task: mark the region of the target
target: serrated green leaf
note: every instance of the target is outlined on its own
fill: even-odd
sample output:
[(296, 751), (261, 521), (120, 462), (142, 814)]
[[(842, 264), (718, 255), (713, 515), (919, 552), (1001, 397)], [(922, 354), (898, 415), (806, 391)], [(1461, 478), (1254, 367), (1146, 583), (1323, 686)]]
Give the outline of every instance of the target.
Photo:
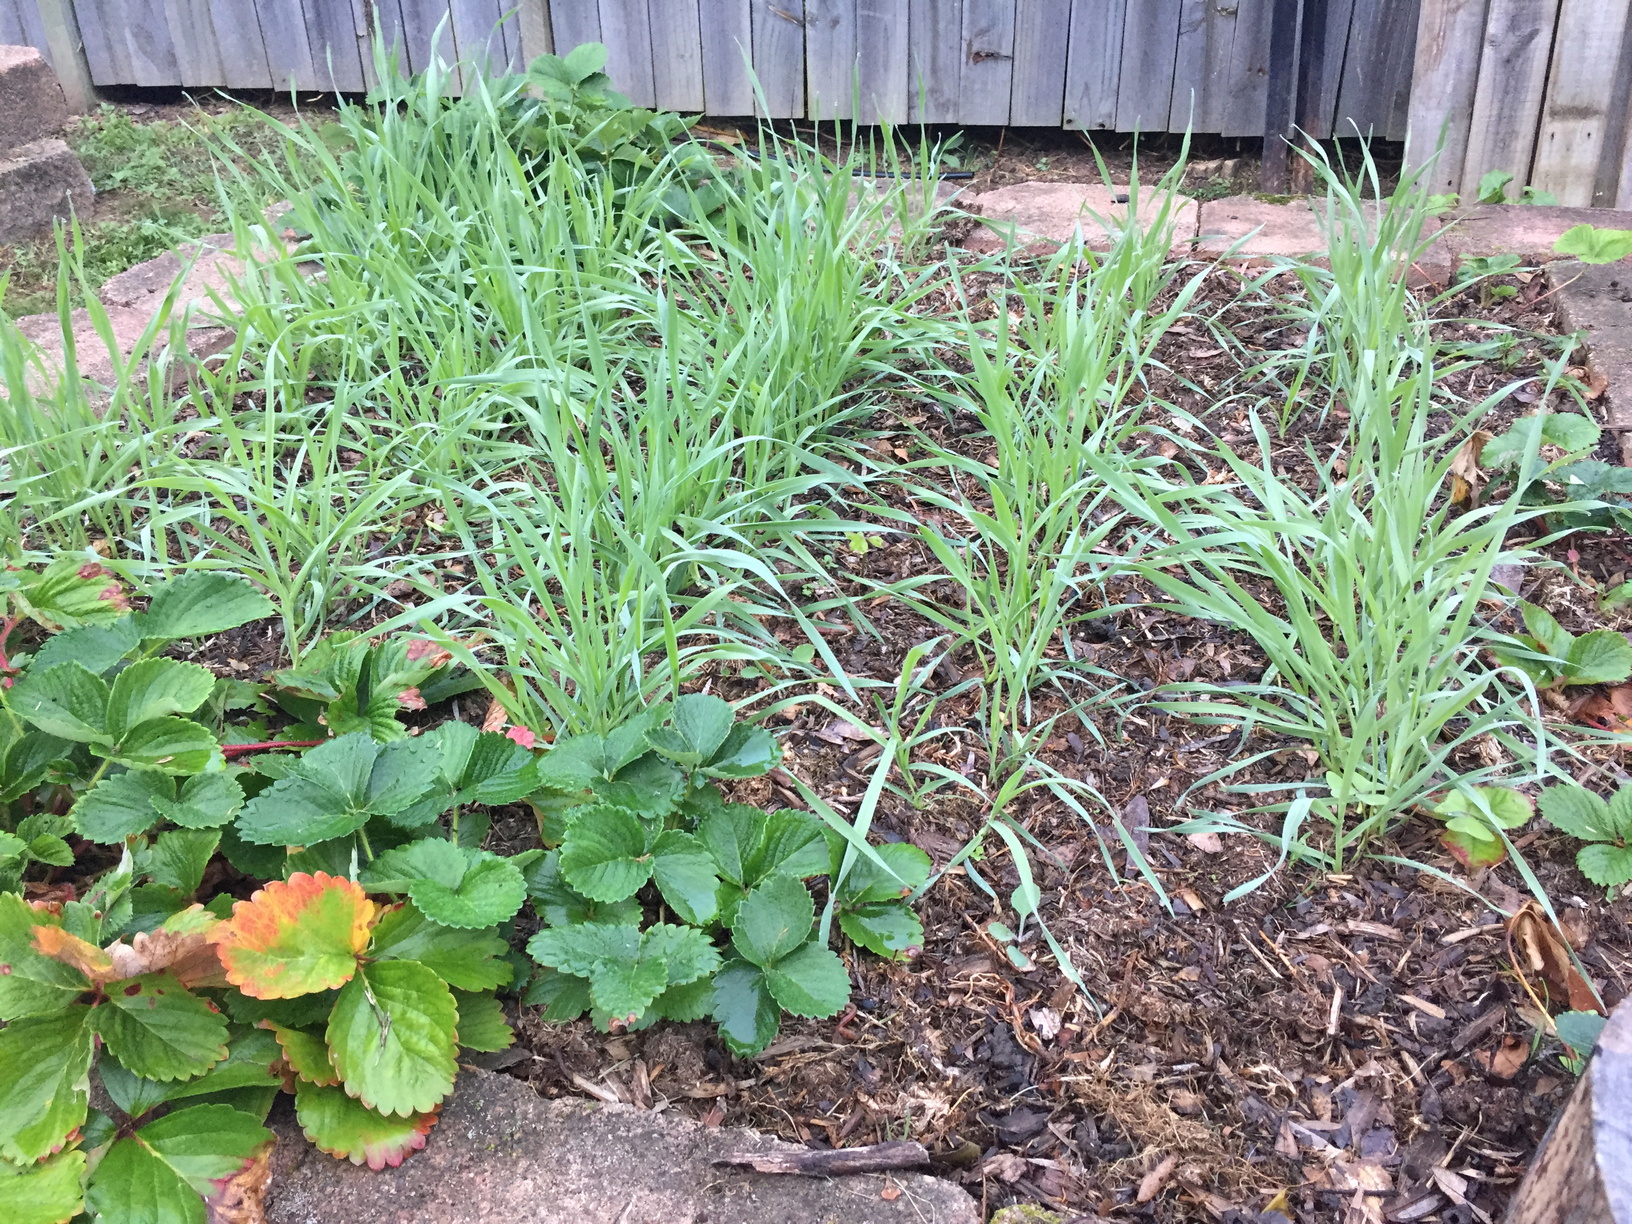
[(185, 828), (196, 829), (219, 828), (236, 816), (245, 802), (244, 792), (237, 779), (223, 772), (197, 774), (185, 779), (174, 801), (156, 800), (154, 804), (164, 818)]
[(672, 985), (682, 985), (713, 973), (721, 963), (719, 954), (705, 933), (695, 928), (670, 924), (655, 924), (643, 932), (640, 954), (643, 959), (655, 959), (666, 965), (668, 982)]
[(132, 664), (117, 675), (111, 687), (105, 722), (106, 734), (117, 743), (141, 724), (167, 716), (191, 714), (208, 698), (215, 685), (215, 677), (204, 666), (163, 658), (150, 658)]
[(106, 1224), (206, 1224), (205, 1198), (219, 1193), (218, 1184), (240, 1172), (274, 1136), (251, 1116), (225, 1105), (207, 1104), (181, 1109), (145, 1126), (133, 1136), (115, 1141), (93, 1174), (87, 1194), (87, 1206), (97, 1220)]
[(109, 688), (99, 677), (77, 662), (66, 662), (44, 669), (29, 669), (8, 693), (8, 703), (19, 715), (44, 732), (65, 740), (88, 743), (104, 739)]
[(454, 995), (458, 1011), (457, 1041), (461, 1047), (481, 1052), (492, 1052), (506, 1049), (514, 1044), (515, 1036), (497, 999), (492, 994), (455, 991)]
[(909, 843), (899, 842), (876, 846), (875, 850), (883, 866), (862, 855), (856, 857), (840, 888), (843, 903), (847, 905), (866, 905), (898, 900), (922, 887), (928, 878), (932, 865), (927, 853)]
[(86, 978), (76, 970), (35, 950), (32, 943), (35, 926), (60, 925), (60, 921), (32, 908), (15, 893), (0, 893), (0, 1020), (11, 1021), (62, 1011), (90, 986)]
[(26, 612), (48, 629), (72, 628), (82, 624), (107, 623), (128, 612), (129, 603), (119, 579), (98, 561), (83, 554), (59, 556), (41, 572), (24, 576), (14, 589)]
[(1510, 830), (1518, 828), (1529, 822), (1534, 810), (1529, 799), (1521, 793), (1510, 788), (1497, 786), (1462, 787), (1449, 793), (1434, 807), (1435, 814), (1448, 820), (1465, 819), (1475, 827), (1474, 835), (1499, 840), (1491, 825)]
[(108, 984), (106, 1001), (94, 1011), (93, 1023), (110, 1050), (125, 1068), (144, 1078), (165, 1082), (198, 1076), (227, 1056), (227, 1020), (205, 999), (190, 992), (169, 972), (158, 972)]
[(65, 662), (76, 662), (95, 674), (103, 675), (141, 643), (133, 615), (127, 615), (107, 625), (88, 625), (64, 631), (48, 638), (31, 661), (31, 667), (43, 670)]
[(250, 622), (276, 615), (276, 607), (267, 597), (243, 579), (214, 571), (189, 571), (158, 587), (139, 623), (141, 638), (169, 640), (204, 637), (222, 633)]
[(584, 978), (559, 972), (552, 968), (542, 968), (535, 976), (522, 999), (525, 1004), (543, 1007), (541, 1018), (549, 1022), (562, 1023), (576, 1019), (584, 1014), (591, 1005), (589, 982)]
[(711, 776), (734, 779), (761, 776), (780, 763), (782, 756), (781, 746), (770, 732), (763, 728), (740, 723), (733, 726), (722, 743), (703, 768), (703, 772)]
[(1568, 651), (1565, 683), (1578, 685), (1619, 683), (1632, 675), (1632, 645), (1620, 632), (1605, 629), (1592, 631), (1575, 638)]
[(1539, 803), (1542, 814), (1554, 827), (1581, 840), (1594, 841), (1610, 841), (1616, 839), (1616, 830), (1607, 805), (1598, 795), (1576, 784), (1565, 783), (1552, 785), (1540, 793)]
[(792, 809), (782, 809), (770, 814), (765, 820), (761, 844), (751, 856), (742, 882), (750, 887), (773, 874), (782, 874), (802, 878), (823, 874), (829, 870), (829, 853), (825, 827), (815, 816)]
[(282, 1083), (282, 1075), (272, 1072), (273, 1063), (281, 1057), (282, 1050), (272, 1033), (258, 1028), (236, 1030), (230, 1037), (228, 1056), (200, 1077), (166, 1086), (165, 1100), (174, 1101), (210, 1094), (246, 1090), (279, 1089)]
[(715, 860), (721, 876), (737, 885), (749, 885), (756, 881), (751, 878), (750, 867), (764, 842), (767, 819), (766, 814), (748, 805), (726, 804), (708, 812), (699, 823), (697, 835)]
[(131, 1118), (139, 1118), (166, 1101), (170, 1090), (178, 1085), (143, 1078), (127, 1070), (110, 1055), (106, 1055), (97, 1060), (97, 1075), (106, 1094), (118, 1108)]
[(1559, 1039), (1580, 1055), (1584, 1056), (1592, 1052), (1608, 1021), (1606, 1017), (1593, 1012), (1569, 1011), (1554, 1017), (1553, 1022)]
[(1612, 263), (1632, 253), (1632, 231), (1597, 227), (1590, 224), (1581, 224), (1566, 230), (1555, 242), (1555, 252), (1573, 256), (1585, 263), (1592, 264)]
[(1621, 786), (1609, 799), (1607, 805), (1609, 827), (1612, 831), (1614, 841), (1632, 841), (1632, 786)]
[(672, 726), (650, 730), (646, 737), (652, 748), (687, 768), (697, 768), (709, 760), (721, 746), (734, 723), (734, 713), (729, 703), (711, 694), (687, 694), (677, 699), (672, 708)]
[(570, 814), (567, 836), (560, 853), (560, 870), (571, 887), (592, 901), (613, 902), (632, 896), (650, 877), (652, 865), (649, 855), (648, 831), (636, 815), (623, 808), (600, 804), (576, 809)]
[(457, 1069), (455, 1061), (457, 1008), (449, 988), (434, 972), (415, 961), (391, 960), (367, 965), (341, 990), (326, 1032), (332, 1060), (348, 1094), (382, 1113), (408, 1115), (434, 1109), (451, 1090)]
[(14, 802), (35, 789), (46, 779), (52, 767), (65, 761), (73, 749), (73, 743), (31, 728), (10, 744), (0, 756), (3, 761), (0, 771), (0, 803)]
[(675, 830), (669, 830), (660, 835), (653, 849), (652, 876), (665, 899), (680, 917), (692, 925), (701, 926), (713, 921), (717, 911), (717, 891), (719, 883), (713, 858), (697, 837)]
[(674, 811), (686, 792), (686, 775), (676, 765), (654, 753), (646, 753), (620, 770), (614, 779), (595, 778), (590, 786), (598, 800), (639, 814), (648, 819), (664, 818)]
[(714, 984), (712, 976), (705, 976), (685, 984), (669, 986), (651, 1005), (651, 1012), (674, 1022), (689, 1022), (699, 1020), (709, 1015), (714, 998)]
[(450, 780), (455, 783), (460, 803), (498, 806), (518, 801), (539, 787), (537, 761), (533, 753), (498, 732), (485, 732), (477, 736), (463, 770)]
[(445, 927), (480, 928), (493, 926), (512, 917), (526, 899), (526, 885), (520, 869), (506, 859), (482, 850), (461, 848), (444, 838), (429, 838), (380, 854), (363, 875), (363, 882), (373, 889), (407, 893), (426, 916)]
[(1573, 638), (1545, 608), (1525, 602), (1521, 604), (1522, 616), (1527, 630), (1539, 645), (1542, 651), (1561, 661), (1567, 658)]
[(806, 886), (800, 880), (784, 875), (774, 875), (760, 884), (741, 902), (732, 926), (733, 945), (744, 959), (762, 967), (774, 963), (808, 940), (814, 923), (814, 904)]
[(524, 876), (537, 913), (547, 925), (564, 926), (588, 922), (604, 923), (613, 925), (638, 924), (642, 917), (640, 903), (634, 897), (611, 903), (594, 902), (571, 889), (559, 872), (559, 851), (551, 851), (525, 869)]
[(80, 797), (70, 812), (80, 837), (103, 844), (118, 844), (128, 837), (148, 830), (162, 818), (154, 800), (174, 799), (175, 783), (169, 775), (155, 771), (131, 770), (126, 772), (104, 777)]
[(137, 873), (150, 875), (154, 883), (188, 895), (195, 893), (220, 840), (219, 829), (187, 830), (171, 830), (160, 834), (146, 851), (138, 857)]
[(327, 990), (290, 999), (261, 1000), (235, 992), (226, 992), (223, 1001), (232, 1020), (237, 1024), (254, 1026), (266, 1021), (283, 1027), (323, 1029), (338, 996), (338, 990)]
[(407, 809), (434, 787), (439, 763), (438, 745), (403, 739), (380, 748), (366, 733), (352, 733), (330, 741), (306, 753), (288, 774), (246, 804), (237, 824), (241, 837), (255, 845), (310, 845), (345, 837), (359, 830), (374, 814), (388, 818)]
[(0, 1151), (0, 1156), (19, 1163), (36, 1161), (61, 1146), (66, 1136), (85, 1121), (88, 1105), (88, 1077), (93, 1051), (90, 1008), (77, 1004), (55, 1014), (13, 1022), (0, 1031)]
[(711, 972), (719, 957), (700, 930), (659, 923), (643, 933), (633, 926), (587, 924), (539, 931), (528, 944), (528, 952), (543, 965), (589, 980), (592, 1005), (627, 1022), (645, 1011), (673, 980), (677, 985)]
[(264, 1022), (271, 1030), (285, 1062), (300, 1080), (319, 1086), (334, 1086), (340, 1083), (339, 1077), (330, 1060), (327, 1042), (323, 1032), (287, 1027)]
[(711, 1010), (725, 1044), (737, 1054), (751, 1056), (766, 1048), (779, 1031), (781, 1009), (770, 993), (762, 969), (743, 960), (730, 961), (714, 976)]
[(353, 1164), (367, 1164), (373, 1171), (399, 1166), (408, 1155), (424, 1147), (427, 1134), (438, 1118), (435, 1111), (398, 1117), (378, 1114), (334, 1087), (324, 1087), (303, 1082), (296, 1085), (296, 1117), (307, 1139), (328, 1155), (350, 1160)]
[(63, 1152), (44, 1163), (10, 1175), (0, 1169), (0, 1218), (11, 1224), (65, 1224), (80, 1212), (84, 1205), (82, 1188), (86, 1163), (85, 1152), (78, 1150)]
[(1624, 884), (1632, 880), (1632, 847), (1618, 846), (1605, 843), (1594, 843), (1581, 848), (1577, 855), (1577, 865), (1583, 875), (1596, 884), (1607, 887)]
[(850, 993), (849, 975), (840, 957), (829, 948), (812, 940), (772, 963), (764, 971), (766, 984), (773, 998), (788, 1012), (802, 1017), (826, 1017), (837, 1013), (848, 1000)]
[(198, 774), (212, 768), (220, 768), (223, 762), (220, 746), (213, 734), (200, 724), (174, 715), (147, 720), (135, 727), (121, 739), (116, 749), (108, 752), (109, 758), (132, 769), (156, 769), (174, 775)]
[(922, 924), (909, 907), (900, 902), (868, 905), (839, 913), (839, 924), (844, 933), (857, 944), (881, 956), (895, 960), (915, 948), (922, 948), (924, 936)]
[(493, 930), (458, 930), (437, 925), (410, 903), (386, 909), (374, 929), (370, 955), (377, 960), (412, 960), (430, 969), (451, 986), (470, 991), (494, 990), (511, 982), (512, 967), (502, 958), (508, 947)]

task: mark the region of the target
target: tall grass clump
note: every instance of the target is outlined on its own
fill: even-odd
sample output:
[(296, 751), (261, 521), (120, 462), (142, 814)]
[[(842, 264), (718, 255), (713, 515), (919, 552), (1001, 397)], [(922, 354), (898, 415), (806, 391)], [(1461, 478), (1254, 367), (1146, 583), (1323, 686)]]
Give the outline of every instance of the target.
[[(1175, 612), (1225, 625), (1250, 636), (1269, 664), (1255, 685), (1172, 685), (1168, 707), (1194, 718), (1266, 734), (1307, 743), (1318, 753), (1320, 775), (1307, 783), (1243, 787), (1257, 810), (1281, 813), (1280, 852), (1339, 870), (1403, 814), (1435, 792), (1513, 770), (1505, 761), (1463, 771), (1473, 742), (1490, 735), (1511, 756), (1530, 757), (1535, 776), (1544, 771), (1548, 738), (1532, 689), (1480, 661), (1483, 648), (1504, 639), (1480, 615), (1496, 565), (1523, 560), (1506, 538), (1535, 514), (1514, 500), (1463, 511), (1449, 496), (1459, 430), (1431, 437), (1430, 419), (1448, 409), (1436, 392), (1435, 352), (1427, 321), (1405, 292), (1404, 281), (1423, 217), (1423, 196), (1410, 179), (1378, 206), (1362, 205), (1356, 185), (1326, 174), (1331, 274), (1307, 274), (1320, 293), (1317, 318), (1324, 333), (1315, 386), (1349, 414), (1346, 442), (1328, 456), (1307, 450), (1317, 478), (1309, 490), (1277, 471), (1270, 457), (1275, 440), (1259, 414), (1254, 421), (1258, 462), (1221, 448), (1235, 482), (1222, 492), (1155, 480), (1096, 455), (1090, 460), (1123, 508), (1168, 538), (1135, 566)], [(1244, 821), (1226, 813), (1182, 828), (1246, 830)], [(1228, 780), (1261, 757), (1260, 752), (1206, 780)], [(1475, 419), (1506, 390), (1471, 410)]]

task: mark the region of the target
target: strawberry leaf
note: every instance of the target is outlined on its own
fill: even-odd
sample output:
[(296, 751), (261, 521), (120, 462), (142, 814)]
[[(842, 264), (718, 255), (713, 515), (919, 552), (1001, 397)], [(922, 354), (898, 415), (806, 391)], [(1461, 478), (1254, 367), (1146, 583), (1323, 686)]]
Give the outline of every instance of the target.
[(590, 900), (611, 903), (630, 897), (650, 878), (652, 868), (647, 830), (636, 814), (617, 805), (599, 804), (575, 808), (569, 817), (567, 838), (560, 849), (560, 871), (572, 888)]
[(772, 964), (810, 939), (815, 915), (813, 901), (807, 888), (799, 879), (785, 875), (775, 875), (764, 881), (741, 902), (732, 926), (733, 943), (744, 959), (761, 966)]
[(243, 579), (219, 572), (189, 571), (165, 583), (156, 590), (145, 613), (137, 614), (136, 620), (139, 633), (146, 640), (170, 640), (202, 637), (222, 633), (252, 621), (276, 615), (276, 608), (268, 598)]
[(744, 960), (729, 961), (715, 976), (711, 1011), (718, 1024), (721, 1037), (730, 1049), (741, 1055), (752, 1055), (767, 1047), (779, 1030), (781, 1009), (766, 985), (764, 973), (759, 967)]
[(451, 986), (468, 991), (492, 990), (509, 983), (514, 972), (508, 962), (502, 959), (509, 947), (493, 930), (458, 930), (436, 925), (411, 903), (386, 908), (374, 930), (370, 956), (374, 959), (415, 961), (430, 969)]
[(701, 926), (713, 921), (717, 912), (718, 878), (712, 856), (695, 836), (676, 830), (669, 830), (660, 835), (653, 849), (652, 875), (664, 898), (680, 917), (690, 924)]
[(30, 669), (7, 694), (10, 707), (40, 730), (62, 739), (87, 743), (104, 740), (109, 688), (104, 681), (77, 662), (68, 662), (44, 669)]
[(362, 878), (372, 889), (407, 893), (422, 913), (443, 926), (470, 929), (493, 926), (512, 917), (526, 899), (526, 885), (520, 870), (508, 860), (485, 851), (462, 848), (444, 838), (429, 838), (379, 854)]
[(106, 753), (111, 759), (130, 768), (159, 770), (176, 775), (197, 774), (222, 764), (220, 745), (212, 734), (200, 724), (181, 717), (165, 716), (144, 721), (127, 733), (115, 748)]
[(529, 986), (523, 1000), (525, 1004), (542, 1007), (541, 1019), (559, 1024), (576, 1019), (589, 1009), (591, 1002), (588, 979), (560, 972), (555, 969), (546, 967), (540, 969)]
[(1632, 880), (1632, 848), (1601, 843), (1597, 843), (1580, 848), (1577, 855), (1577, 864), (1583, 875), (1597, 885), (1608, 887), (1624, 884)]
[(281, 1026), (264, 1020), (262, 1026), (270, 1030), (275, 1037), (283, 1058), (290, 1068), (302, 1081), (319, 1086), (339, 1085), (339, 1077), (330, 1060), (326, 1039), (322, 1033)]
[(408, 1155), (424, 1147), (427, 1134), (439, 1117), (434, 1110), (402, 1117), (383, 1115), (369, 1109), (337, 1088), (301, 1082), (296, 1087), (296, 1117), (306, 1137), (326, 1154), (368, 1166), (375, 1171), (398, 1166)]
[(80, 1212), (84, 1205), (82, 1186), (86, 1163), (85, 1152), (76, 1149), (64, 1152), (41, 1164), (19, 1172), (0, 1168), (0, 1218), (11, 1224), (65, 1224)]
[(89, 987), (85, 976), (68, 965), (41, 954), (32, 941), (38, 928), (60, 927), (60, 919), (33, 908), (15, 893), (0, 893), (0, 1020), (9, 1021), (57, 1012), (71, 1003)]
[(805, 1017), (823, 1017), (836, 1014), (850, 996), (850, 979), (842, 961), (830, 948), (811, 940), (764, 968), (765, 983), (775, 1001), (792, 1014)]
[(367, 965), (342, 989), (326, 1031), (333, 1064), (348, 1092), (373, 1110), (406, 1116), (431, 1110), (451, 1091), (455, 1075), (457, 1008), (448, 986), (425, 966), (409, 961), (385, 961)]
[(217, 947), (228, 981), (246, 994), (263, 999), (290, 998), (340, 986), (353, 978), (359, 956), (366, 947), (376, 908), (355, 882), (318, 873), (311, 875), (297, 872), (286, 881), (271, 881), (247, 902), (236, 902), (231, 919), (216, 926), (208, 937)]
[(243, 1170), (274, 1137), (251, 1116), (222, 1104), (205, 1104), (176, 1111), (145, 1126), (130, 1137), (117, 1140), (94, 1171), (87, 1194), (87, 1206), (98, 1220), (113, 1224), (203, 1224), (206, 1214), (203, 1200), (214, 1196), (218, 1185)]
[(89, 1007), (75, 1005), (58, 1014), (13, 1022), (0, 1032), (0, 1156), (16, 1162), (33, 1162), (61, 1147), (67, 1135), (85, 1122), (88, 1104), (88, 1077), (93, 1050)]
[(497, 999), (492, 994), (464, 992), (455, 990), (454, 994), (458, 1010), (457, 1040), (461, 1047), (481, 1052), (491, 1052), (506, 1049), (514, 1044), (515, 1036)]
[(924, 934), (921, 922), (906, 905), (899, 903), (870, 904), (839, 913), (839, 923), (842, 930), (855, 943), (883, 957), (897, 959), (913, 949), (922, 947)]
[(1615, 830), (1608, 806), (1598, 795), (1577, 784), (1566, 783), (1550, 786), (1541, 793), (1539, 803), (1543, 816), (1556, 828), (1579, 839), (1589, 841), (1609, 841), (1615, 839)]
[(186, 990), (170, 972), (157, 972), (109, 984), (105, 1002), (94, 1010), (92, 1023), (120, 1064), (137, 1076), (163, 1082), (190, 1078), (201, 1074), (227, 1056), (228, 1021), (209, 1001)]
[(561, 928), (549, 928), (535, 934), (527, 949), (541, 964), (589, 981), (592, 1006), (617, 1017), (638, 1017), (668, 986), (688, 983), (713, 971), (720, 959), (702, 930), (659, 923), (643, 933), (632, 925), (590, 924)]
[(208, 698), (216, 680), (206, 667), (165, 658), (151, 658), (134, 663), (119, 673), (113, 682), (106, 709), (106, 735), (117, 744), (141, 724), (167, 716), (192, 713)]
[(410, 808), (435, 785), (438, 762), (436, 744), (404, 739), (381, 747), (367, 733), (357, 732), (331, 740), (303, 755), (286, 776), (245, 805), (237, 824), (244, 841), (261, 845), (310, 845), (350, 835), (376, 815), (389, 818)]
[(1632, 645), (1620, 632), (1603, 629), (1592, 631), (1575, 638), (1568, 648), (1567, 661), (1564, 673), (1566, 683), (1574, 685), (1615, 684), (1625, 680), (1632, 674)]

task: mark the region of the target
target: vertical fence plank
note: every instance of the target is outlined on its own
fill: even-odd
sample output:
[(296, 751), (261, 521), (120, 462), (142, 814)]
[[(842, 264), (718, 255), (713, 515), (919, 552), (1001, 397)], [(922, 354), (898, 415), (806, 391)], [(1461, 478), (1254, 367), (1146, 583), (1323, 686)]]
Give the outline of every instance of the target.
[(255, 0), (255, 8), (259, 15), (273, 88), (280, 91), (321, 89), (317, 67), (313, 62), (305, 22), (305, 17), (300, 0)]
[(1015, 71), (1015, 38), (1016, 0), (964, 0), (957, 122), (981, 125), (1002, 125), (1009, 122), (1011, 90)]
[(656, 0), (651, 6), (653, 67), (656, 102), (660, 108), (686, 112), (701, 112), (704, 108), (704, 92), (700, 16), (697, 0)]
[(1542, 109), (1549, 57), (1559, 0), (1490, 0), (1461, 180), (1464, 192), (1472, 194), (1481, 178), (1490, 171), (1507, 171), (1515, 177), (1515, 187), (1527, 181)]
[(1354, 0), (1327, 0), (1327, 32), (1322, 73), (1311, 101), (1313, 112), (1305, 129), (1316, 139), (1325, 139), (1335, 134), (1336, 104), (1351, 34)]
[(601, 39), (608, 52), (606, 70), (616, 88), (638, 106), (652, 107), (655, 102), (652, 33), (645, 0), (599, 0)]
[(457, 49), (453, 34), (449, 0), (400, 0), (403, 23), (404, 44), (411, 69), (415, 73), (427, 71), (436, 61), (449, 66), (457, 60)]
[(1411, 166), (1426, 166), (1438, 151), (1438, 158), (1424, 182), (1431, 192), (1457, 192), (1460, 187), (1484, 36), (1487, 0), (1423, 0), (1420, 13), (1412, 79), (1407, 160)]
[(519, 0), (514, 28), (519, 32), (519, 62), (514, 49), (515, 43), (512, 39), (512, 59), (517, 65), (516, 70), (521, 70), (537, 56), (555, 53), (550, 0)]
[(1166, 132), (1173, 91), (1181, 0), (1133, 0), (1127, 7), (1121, 39), (1122, 61), (1117, 98), (1115, 125), (1119, 131)]
[(602, 41), (599, 11), (597, 0), (551, 0), (549, 9), (555, 53), (563, 56), (579, 45)]
[(366, 88), (356, 31), (356, 19), (348, 0), (304, 0), (307, 40), (315, 74), (315, 88), (325, 91), (358, 92)]
[(857, 0), (805, 0), (805, 67), (807, 83), (807, 117), (818, 121), (853, 118), (859, 77), (857, 57)]
[(700, 0), (705, 109), (709, 114), (719, 116), (746, 116), (756, 110), (752, 81), (747, 61), (752, 45), (750, 0)]
[(34, 47), (50, 62), (51, 56), (45, 29), (36, 0), (17, 0), (14, 6), (17, 17), (19, 39), (16, 45), (24, 45)]
[(1604, 140), (1618, 64), (1632, 0), (1563, 0), (1553, 47), (1552, 65), (1537, 144), (1532, 182), (1538, 189), (1552, 192), (1564, 206), (1591, 206), (1600, 158), (1604, 157)]
[(1180, 130), (1188, 124), (1203, 130), (1212, 80), (1208, 71), (1208, 45), (1213, 26), (1208, 17), (1218, 10), (1212, 0), (1181, 0), (1169, 112), (1169, 126)]
[(461, 65), (492, 75), (502, 74), (507, 68), (504, 32), (500, 25), (500, 5), (498, 0), (451, 0), (450, 9), (456, 52)]
[(1068, 40), (1064, 121), (1067, 127), (1094, 130), (1115, 128), (1126, 0), (1073, 0)]
[(858, 108), (855, 116), (858, 122), (899, 124), (907, 121), (911, 92), (909, 65), (909, 43), (910, 23), (909, 0), (854, 0)]
[(163, 0), (125, 0), (122, 4), (124, 32), (134, 84), (141, 86), (172, 86), (179, 83), (179, 70), (175, 49), (175, 41), (165, 14)]
[(1233, 137), (1261, 136), (1264, 131), (1268, 94), (1269, 50), (1273, 12), (1271, 0), (1239, 0), (1233, 36), (1219, 126), (1219, 133)]
[(163, 7), (172, 38), (179, 79), (173, 82), (190, 89), (224, 86), (226, 81), (212, 14), (208, 0), (165, 0)]
[(1015, 126), (1061, 126), (1063, 117), (1071, 0), (1026, 0), (1016, 8), (1014, 29), (1014, 72), (1008, 122)]
[(27, 35), (24, 29), (20, 13), (13, 0), (0, 0), (0, 43), (12, 45), (33, 45), (26, 42)]
[(914, 122), (936, 123), (955, 122), (958, 117), (960, 71), (963, 58), (962, 0), (911, 0), (909, 7), (909, 119)]
[[(221, 60), (225, 86), (234, 89), (272, 89), (273, 82), (259, 19), (253, 7), (244, 5), (240, 0), (210, 0), (213, 25), (217, 33), (217, 47)], [(85, 0), (75, 0), (80, 14), (82, 34), (85, 28)]]
[(1632, 129), (1632, 16), (1629, 16), (1618, 61), (1617, 75), (1610, 98), (1609, 111), (1610, 122), (1605, 127), (1604, 156), (1600, 160), (1593, 193), (1593, 207), (1615, 207), (1626, 166), (1627, 157), (1632, 148), (1627, 142)]
[(753, 66), (758, 77), (768, 118), (802, 117), (805, 111), (804, 38), (804, 0), (752, 0), (751, 11)]
[(1402, 138), (1409, 113), (1410, 79), (1418, 17), (1417, 0), (1355, 0), (1350, 27), (1350, 40), (1335, 109), (1337, 134), (1395, 139)]

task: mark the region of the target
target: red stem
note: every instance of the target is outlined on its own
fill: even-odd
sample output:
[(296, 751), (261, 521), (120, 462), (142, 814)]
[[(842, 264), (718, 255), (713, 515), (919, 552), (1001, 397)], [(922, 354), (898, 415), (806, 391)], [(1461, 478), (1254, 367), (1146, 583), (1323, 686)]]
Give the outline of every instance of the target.
[(11, 616), (0, 622), (0, 672), (12, 671), (5, 653), (5, 648), (9, 635), (19, 622), (19, 617)]
[(257, 751), (291, 748), (307, 748), (322, 745), (326, 740), (315, 741), (275, 741), (247, 744), (222, 745), (223, 756), (229, 757)]

